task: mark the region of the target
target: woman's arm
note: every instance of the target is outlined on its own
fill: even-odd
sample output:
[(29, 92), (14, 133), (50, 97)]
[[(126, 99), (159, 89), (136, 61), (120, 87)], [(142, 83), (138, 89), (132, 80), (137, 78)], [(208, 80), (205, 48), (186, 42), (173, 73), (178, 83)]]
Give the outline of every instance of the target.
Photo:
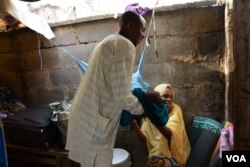
[(163, 127), (159, 126), (156, 126), (157, 128), (161, 133), (168, 141), (169, 148), (170, 148), (171, 140), (171, 138), (172, 134), (171, 129), (166, 126), (161, 126)]
[(138, 124), (136, 119), (133, 119), (131, 122), (131, 123), (135, 130), (137, 135), (139, 138), (139, 139), (142, 143), (146, 145), (147, 141), (146, 137), (141, 130), (140, 126)]

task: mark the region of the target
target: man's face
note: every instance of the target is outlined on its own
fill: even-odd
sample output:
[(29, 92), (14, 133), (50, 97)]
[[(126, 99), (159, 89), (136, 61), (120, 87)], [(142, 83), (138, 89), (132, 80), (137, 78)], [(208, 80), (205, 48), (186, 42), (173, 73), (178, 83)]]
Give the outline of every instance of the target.
[(144, 19), (142, 18), (141, 17), (141, 21), (140, 25), (139, 23), (134, 25), (130, 30), (130, 39), (135, 46), (136, 46), (144, 39), (145, 35), (146, 27), (146, 23)]

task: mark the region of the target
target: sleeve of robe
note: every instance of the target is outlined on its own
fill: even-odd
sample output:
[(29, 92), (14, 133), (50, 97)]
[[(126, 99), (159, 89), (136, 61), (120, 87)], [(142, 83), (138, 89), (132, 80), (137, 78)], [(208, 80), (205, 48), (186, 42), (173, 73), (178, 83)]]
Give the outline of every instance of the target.
[(132, 77), (133, 69), (136, 53), (135, 48), (131, 42), (128, 42), (124, 40), (120, 40), (115, 44), (118, 46), (114, 46), (113, 50), (109, 50), (114, 52), (112, 55), (111, 61), (110, 66), (111, 64), (111, 73), (110, 71), (111, 77), (110, 75), (111, 81), (111, 88), (113, 98), (122, 108), (127, 110), (133, 114), (137, 115), (142, 114), (143, 110), (143, 109), (137, 98), (132, 94), (131, 89), (131, 81)]

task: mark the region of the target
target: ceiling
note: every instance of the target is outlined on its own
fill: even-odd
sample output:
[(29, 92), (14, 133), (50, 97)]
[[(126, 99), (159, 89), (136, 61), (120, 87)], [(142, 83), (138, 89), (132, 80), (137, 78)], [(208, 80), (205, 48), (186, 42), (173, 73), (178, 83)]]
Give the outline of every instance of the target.
[(33, 30), (43, 35), (47, 38), (50, 39), (55, 37), (55, 36), (46, 20), (42, 17), (31, 12), (29, 8), (28, 2), (22, 2), (19, 0), (3, 0), (3, 3), (0, 3), (0, 32), (5, 32), (25, 27), (28, 27)]
[(0, 30), (1, 32), (5, 31), (9, 31), (15, 29), (17, 29), (23, 27), (25, 26), (19, 21), (12, 16), (6, 12), (2, 13), (4, 12), (0, 13)]

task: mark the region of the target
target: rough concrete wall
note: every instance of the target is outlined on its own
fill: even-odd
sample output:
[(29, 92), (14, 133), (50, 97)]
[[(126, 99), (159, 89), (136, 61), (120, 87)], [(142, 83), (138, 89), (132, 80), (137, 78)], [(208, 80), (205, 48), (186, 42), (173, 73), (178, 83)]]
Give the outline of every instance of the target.
[(72, 99), (80, 80), (81, 74), (79, 69), (75, 62), (69, 55), (70, 54), (88, 62), (90, 53), (99, 41), (109, 34), (113, 33), (117, 30), (117, 26), (114, 20), (103, 21), (86, 23), (77, 25), (54, 28), (53, 30), (56, 35), (55, 39), (51, 41), (48, 40), (34, 32), (27, 29), (20, 30), (17, 32), (1, 33), (0, 42), (1, 42), (0, 51), (0, 64), (1, 62), (0, 73), (1, 76), (0, 85), (10, 85), (14, 90), (16, 98), (22, 101), (28, 106), (43, 106), (54, 101), (66, 99)]
[(190, 124), (194, 115), (201, 115), (219, 119), (223, 118), (224, 102), (224, 77), (222, 60), (223, 62), (224, 38), (224, 7), (215, 7), (213, 8), (185, 9), (180, 11), (157, 13), (156, 19), (157, 35), (157, 43), (159, 56), (158, 60), (154, 53), (154, 45), (152, 44), (148, 49), (146, 53), (146, 62), (144, 70), (144, 79), (154, 86), (160, 83), (167, 81), (173, 85), (175, 92), (175, 100), (183, 109), (187, 124)]
[[(182, 107), (187, 127), (188, 129), (194, 116), (205, 116), (217, 119), (223, 119), (224, 109), (224, 77), (223, 70), (224, 42), (224, 7), (210, 7), (206, 8), (191, 8), (174, 11), (162, 12), (156, 12), (156, 23), (157, 48), (159, 55), (158, 59), (154, 54), (155, 53), (153, 39), (151, 45), (146, 51), (145, 55), (144, 78), (147, 81), (153, 86), (166, 81), (173, 85), (175, 92), (175, 101)], [(106, 36), (117, 31), (118, 27), (117, 21), (113, 19), (107, 19), (98, 21), (88, 22), (54, 28), (52, 28), (57, 37), (51, 42), (33, 32), (26, 29), (16, 32), (0, 34), (0, 74), (1, 76), (0, 85), (8, 84), (13, 88), (17, 98), (22, 100), (27, 106), (37, 106), (46, 105), (51, 102), (66, 99), (72, 99), (80, 80), (80, 72), (74, 60), (68, 56), (66, 52), (86, 61), (89, 60), (90, 54), (94, 47)], [(138, 141), (132, 129), (129, 127), (119, 131), (117, 138), (116, 146), (123, 147), (130, 151), (134, 160), (134, 167), (144, 166), (146, 152), (144, 147)], [(137, 56), (137, 64), (143, 45), (137, 47), (138, 58)], [(41, 60), (39, 54), (38, 40), (40, 42), (41, 54)], [(151, 16), (147, 16), (148, 23)], [(42, 68), (40, 67), (42, 59)]]
[(250, 71), (249, 67), (250, 61), (250, 52), (249, 48), (250, 44), (250, 33), (249, 35), (250, 27), (249, 17), (250, 9), (250, 3), (246, 0), (240, 1), (235, 1), (235, 17), (234, 22), (235, 26), (234, 33), (234, 54), (236, 67), (235, 70), (235, 80), (234, 85), (235, 83), (234, 92), (235, 96), (234, 103), (234, 114), (235, 136), (235, 149), (242, 150), (250, 150), (250, 125), (249, 121), (250, 117), (250, 102), (249, 104), (250, 98)]

